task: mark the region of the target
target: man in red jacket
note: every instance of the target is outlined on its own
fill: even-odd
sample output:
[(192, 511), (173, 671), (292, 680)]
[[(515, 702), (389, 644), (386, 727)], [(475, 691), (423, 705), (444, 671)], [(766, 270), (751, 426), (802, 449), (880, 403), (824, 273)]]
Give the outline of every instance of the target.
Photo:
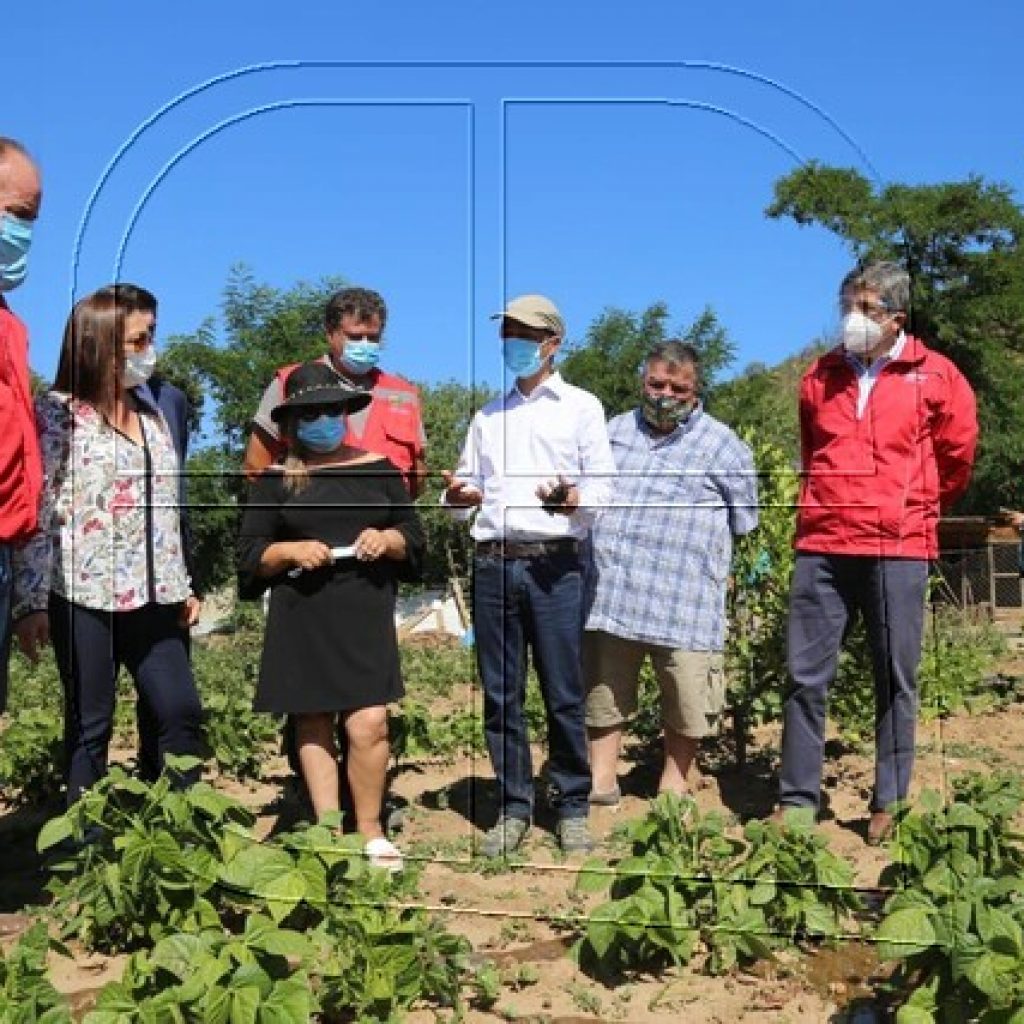
[(12, 582), (11, 547), (24, 542), (36, 529), (42, 473), (28, 367), (28, 335), (23, 323), (9, 310), (3, 294), (21, 284), (27, 274), (27, 259), (32, 237), (32, 231), (41, 203), (40, 172), (20, 143), (0, 136), (0, 425), (0, 605), (0, 713), (6, 708)]
[(790, 686), (784, 702), (779, 811), (794, 807), (819, 808), (827, 690), (834, 678), (839, 651), (850, 620), (858, 611), (863, 616), (872, 653), (876, 706), (876, 766), (867, 841), (878, 844), (892, 828), (891, 804), (907, 797), (913, 765), (917, 702), (916, 675), (920, 658), (929, 560), (936, 557), (938, 516), (962, 495), (970, 479), (977, 437), (976, 402), (969, 383), (950, 361), (904, 331), (909, 305), (909, 274), (896, 263), (876, 263), (854, 269), (841, 283), (842, 344), (816, 360), (801, 380), (800, 419), (803, 479), (799, 503), (787, 638)]

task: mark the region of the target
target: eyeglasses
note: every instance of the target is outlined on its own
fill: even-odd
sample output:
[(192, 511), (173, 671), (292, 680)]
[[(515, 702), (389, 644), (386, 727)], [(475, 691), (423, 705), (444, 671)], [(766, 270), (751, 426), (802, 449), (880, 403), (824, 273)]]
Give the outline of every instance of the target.
[(880, 303), (873, 303), (867, 300), (841, 300), (840, 305), (841, 314), (845, 316), (852, 312), (859, 312), (873, 319), (880, 319), (891, 315), (893, 311), (887, 305)]
[(328, 416), (334, 418), (344, 415), (345, 411), (345, 406), (341, 402), (336, 404), (307, 407), (301, 410), (297, 413), (299, 419), (306, 422), (311, 422), (323, 416)]
[(126, 351), (134, 353), (139, 353), (143, 352), (155, 344), (155, 337), (151, 334), (145, 334), (127, 338), (124, 341), (124, 347)]

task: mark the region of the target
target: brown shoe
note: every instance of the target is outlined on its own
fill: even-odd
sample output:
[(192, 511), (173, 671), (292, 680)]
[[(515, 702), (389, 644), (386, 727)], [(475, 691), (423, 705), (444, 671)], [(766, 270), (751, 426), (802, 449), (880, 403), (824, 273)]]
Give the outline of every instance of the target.
[(892, 833), (894, 824), (894, 819), (892, 814), (886, 811), (876, 811), (871, 814), (867, 830), (867, 843), (871, 846), (878, 846), (888, 839)]

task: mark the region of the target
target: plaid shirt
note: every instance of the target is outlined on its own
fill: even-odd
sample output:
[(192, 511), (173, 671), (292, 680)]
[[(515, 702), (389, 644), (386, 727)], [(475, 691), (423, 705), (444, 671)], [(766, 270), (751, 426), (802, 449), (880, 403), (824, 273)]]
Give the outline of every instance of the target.
[(727, 427), (697, 407), (685, 422), (666, 437), (652, 433), (638, 409), (611, 419), (607, 428), (618, 473), (613, 502), (599, 517), (592, 533), (593, 555), (586, 628), (674, 649), (720, 651), (724, 645), (726, 587), (732, 553), (732, 537), (748, 533), (757, 525), (757, 485), (751, 450)]

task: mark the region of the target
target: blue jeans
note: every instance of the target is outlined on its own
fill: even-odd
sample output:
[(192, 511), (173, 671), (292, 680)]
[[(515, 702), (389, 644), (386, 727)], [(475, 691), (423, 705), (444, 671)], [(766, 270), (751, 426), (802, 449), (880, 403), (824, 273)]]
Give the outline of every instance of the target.
[(559, 795), (559, 814), (561, 818), (587, 817), (591, 781), (584, 722), (584, 693), (581, 669), (581, 647), (583, 620), (583, 572), (578, 554), (560, 553), (545, 557), (518, 559), (479, 555), (474, 558), (473, 616), (477, 663), (484, 691), (484, 726), (486, 739), (499, 790), (499, 809), (505, 815), (531, 821), (533, 808), (533, 773), (524, 711), (528, 646), (532, 652), (547, 715), (549, 750), (549, 776)]
[(0, 714), (6, 710), (8, 693), (8, 666), (11, 637), (11, 619), (13, 580), (11, 560), (11, 548), (9, 544), (0, 543)]
[(875, 783), (870, 810), (885, 810), (893, 801), (906, 799), (913, 768), (917, 709), (916, 675), (921, 653), (928, 562), (923, 560), (798, 553), (792, 577), (787, 639), (790, 686), (784, 701), (779, 803), (783, 806), (808, 806), (816, 809), (819, 805), (828, 688), (835, 677), (839, 651), (851, 621), (858, 611), (863, 615), (872, 657), (875, 693)]

